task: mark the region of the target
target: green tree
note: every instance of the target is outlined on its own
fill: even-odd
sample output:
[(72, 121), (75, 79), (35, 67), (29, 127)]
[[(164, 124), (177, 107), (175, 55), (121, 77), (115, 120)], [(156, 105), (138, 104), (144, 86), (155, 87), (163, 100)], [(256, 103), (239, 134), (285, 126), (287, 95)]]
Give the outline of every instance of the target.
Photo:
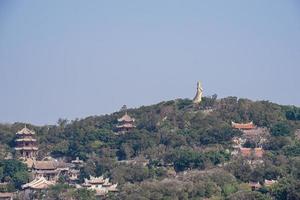
[(252, 170), (250, 165), (247, 162), (247, 161), (239, 159), (234, 161), (227, 166), (226, 165), (226, 169), (230, 172), (237, 178), (244, 182), (248, 182), (250, 179), (251, 174)]
[(2, 180), (3, 179), (4, 171), (3, 167), (0, 167), (0, 180)]
[(28, 181), (29, 177), (29, 176), (26, 165), (21, 162), (17, 160), (3, 160), (1, 161), (0, 162), (0, 166), (3, 170), (3, 177), (5, 177), (7, 179), (11, 180), (14, 186), (19, 189), (22, 187), (20, 186), (24, 184)]
[(47, 195), (49, 198), (57, 200), (64, 200), (70, 198), (71, 194), (70, 196), (70, 190), (72, 189), (69, 185), (65, 184), (57, 184), (49, 188)]
[(279, 122), (275, 124), (271, 127), (271, 134), (274, 136), (287, 136), (291, 134), (291, 128), (288, 124), (287, 122)]
[(92, 190), (82, 189), (77, 189), (72, 193), (72, 197), (77, 200), (96, 200), (95, 193), (96, 192)]
[(233, 194), (228, 197), (227, 200), (271, 200), (271, 197), (267, 196), (268, 195), (264, 195), (258, 192), (241, 191), (238, 192)]
[(283, 149), (284, 154), (287, 156), (294, 156), (292, 157), (296, 156), (299, 156), (300, 154), (300, 144), (298, 141), (296, 144), (292, 145), (285, 146)]

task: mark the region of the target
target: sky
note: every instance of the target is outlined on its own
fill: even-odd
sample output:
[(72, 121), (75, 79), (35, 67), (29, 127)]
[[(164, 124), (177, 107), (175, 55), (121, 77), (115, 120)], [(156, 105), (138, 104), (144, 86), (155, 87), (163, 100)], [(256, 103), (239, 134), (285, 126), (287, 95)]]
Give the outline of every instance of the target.
[(133, 108), (178, 98), (193, 98), (196, 91), (196, 82), (201, 79), (205, 97), (216, 93), (219, 97), (234, 96), (256, 100), (268, 100), (276, 103), (300, 106), (300, 2), (296, 0), (246, 0), (208, 1), (188, 0), (153, 0), (149, 1), (139, 0), (108, 0), (104, 1), (94, 0), (47, 0), (43, 1), (31, 0), (22, 1), (14, 0), (0, 0), (0, 123), (24, 122), (38, 125), (55, 124), (59, 118), (75, 119), (95, 115), (108, 114), (119, 110), (123, 104)]

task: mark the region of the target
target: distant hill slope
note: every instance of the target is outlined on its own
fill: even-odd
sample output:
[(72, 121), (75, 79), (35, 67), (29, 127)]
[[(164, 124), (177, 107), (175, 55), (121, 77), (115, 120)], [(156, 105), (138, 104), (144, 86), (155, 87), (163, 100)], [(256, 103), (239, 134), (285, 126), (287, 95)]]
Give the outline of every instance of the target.
[[(223, 131), (227, 129), (231, 129), (231, 121), (240, 122), (246, 122), (253, 121), (256, 125), (261, 126), (271, 127), (279, 122), (284, 122), (289, 125), (292, 131), (296, 130), (299, 126), (300, 114), (300, 109), (293, 106), (284, 106), (265, 101), (253, 101), (246, 99), (238, 99), (235, 97), (228, 97), (223, 99), (219, 99), (204, 97), (200, 106), (194, 106), (191, 100), (187, 99), (180, 99), (164, 102), (149, 106), (144, 106), (134, 109), (128, 109), (128, 113), (135, 118), (137, 127), (133, 134), (129, 134), (122, 136), (117, 136), (112, 132), (116, 131), (117, 119), (122, 116), (125, 112), (118, 112), (108, 115), (88, 117), (84, 119), (76, 120), (69, 122), (66, 120), (59, 120), (57, 126), (44, 126), (40, 127), (27, 125), (36, 131), (39, 143), (41, 157), (50, 153), (54, 155), (74, 157), (78, 156), (86, 158), (88, 153), (98, 152), (101, 146), (105, 146), (108, 148), (120, 150), (120, 144), (127, 140), (132, 140), (132, 136), (139, 137), (146, 137), (148, 141), (144, 142), (152, 143), (156, 146), (164, 141), (157, 141), (157, 135), (165, 133), (165, 137), (171, 137), (167, 142), (174, 143), (181, 143), (188, 146), (197, 146), (202, 145), (203, 141), (201, 138), (209, 134), (211, 130)], [(16, 123), (11, 125), (3, 124), (0, 125), (0, 139), (2, 146), (2, 155), (7, 151), (12, 151), (16, 131), (23, 127), (23, 123)], [(143, 152), (147, 146), (141, 144), (141, 147), (134, 147), (131, 154), (124, 156), (129, 157), (135, 156)], [(210, 141), (209, 143), (225, 143), (229, 140)], [(143, 138), (136, 138), (137, 141)]]
[[(109, 196), (108, 199), (200, 199), (204, 198), (219, 199), (300, 199), (299, 185), (300, 163), (300, 144), (299, 140), (300, 118), (300, 108), (293, 106), (284, 106), (265, 101), (254, 101), (232, 97), (220, 99), (204, 97), (200, 105), (194, 105), (190, 99), (179, 99), (163, 102), (153, 105), (127, 110), (128, 114), (135, 119), (136, 128), (124, 134), (116, 134), (118, 119), (124, 115), (125, 111), (116, 112), (108, 115), (96, 116), (70, 121), (63, 119), (58, 120), (58, 124), (49, 126), (36, 126), (27, 124), (28, 128), (35, 130), (39, 146), (38, 159), (48, 156), (69, 160), (79, 157), (85, 161), (84, 165), (80, 172), (81, 181), (90, 175), (97, 176), (103, 175), (111, 178), (113, 182), (118, 183), (119, 192)], [(239, 138), (243, 134), (240, 130), (232, 128), (231, 121), (241, 123), (252, 122), (270, 133), (262, 145), (263, 156), (255, 164), (255, 158), (246, 158), (238, 154), (234, 156), (233, 138)], [(14, 155), (15, 133), (25, 126), (22, 122), (12, 124), (0, 124), (0, 160)], [(263, 185), (265, 180), (273, 179), (279, 180), (279, 184), (271, 188), (264, 187), (257, 192), (251, 192), (249, 182), (259, 185)], [(0, 181), (9, 180), (6, 173), (1, 173), (11, 162), (0, 161)], [(66, 191), (57, 186), (49, 191), (50, 196)], [(253, 148), (257, 145), (250, 142), (244, 145)], [(23, 177), (15, 178), (13, 170), (12, 176), (16, 183)], [(15, 188), (21, 185), (15, 184)]]

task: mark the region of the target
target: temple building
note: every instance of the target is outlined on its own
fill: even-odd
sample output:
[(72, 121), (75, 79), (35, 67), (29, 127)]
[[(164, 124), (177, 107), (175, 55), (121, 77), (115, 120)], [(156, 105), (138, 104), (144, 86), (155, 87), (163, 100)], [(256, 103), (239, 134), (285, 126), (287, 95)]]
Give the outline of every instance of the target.
[(252, 157), (258, 159), (262, 158), (263, 157), (263, 153), (264, 153), (262, 148), (240, 148), (240, 155), (247, 158)]
[(247, 130), (251, 130), (256, 128), (256, 127), (253, 122), (245, 123), (238, 123), (232, 122), (232, 127), (243, 131)]
[(245, 157), (247, 158), (252, 157), (256, 159), (261, 159), (263, 156), (264, 152), (262, 148), (240, 148), (240, 153), (239, 155), (243, 156), (241, 157)]
[(248, 161), (246, 162), (252, 166), (255, 166), (264, 163), (263, 157), (264, 155), (264, 150), (261, 148), (240, 148), (239, 150), (235, 150), (233, 155), (236, 156), (241, 156)]
[(37, 140), (34, 138), (35, 132), (27, 128), (25, 124), (25, 127), (21, 130), (16, 133), (17, 137), (16, 141), (15, 139), (16, 145), (15, 149), (17, 153), (17, 154), (20, 158), (27, 159), (34, 159), (36, 156), (38, 148), (37, 145)]
[(50, 181), (48, 180), (44, 177), (38, 177), (36, 178), (32, 181), (29, 183), (23, 185), (22, 188), (22, 189), (39, 190), (44, 190), (49, 188), (50, 186), (55, 185), (55, 182), (54, 181)]
[(76, 183), (79, 179), (80, 174), (80, 170), (74, 169), (70, 169), (68, 174), (69, 182), (72, 183)]
[(42, 161), (36, 161), (33, 163), (32, 170), (33, 173), (35, 178), (38, 178), (43, 177), (47, 180), (52, 181), (56, 181), (58, 178), (58, 174), (59, 176), (60, 171), (57, 166), (57, 162), (56, 162), (53, 160), (44, 160)]
[(270, 135), (269, 130), (267, 127), (257, 127), (253, 122), (245, 123), (238, 123), (232, 122), (232, 127), (236, 129), (238, 129), (244, 134), (240, 137), (242, 138), (237, 138), (238, 140), (235, 139), (234, 144), (240, 145), (244, 145), (245, 142), (248, 141), (252, 143), (255, 143), (257, 147), (262, 147), (265, 142), (266, 142), (269, 135)]
[(90, 176), (90, 178), (88, 179), (84, 179), (84, 183), (81, 186), (77, 185), (77, 188), (81, 188), (82, 187), (87, 188), (87, 189), (96, 191), (96, 196), (103, 196), (107, 194), (109, 192), (114, 192), (118, 191), (117, 186), (117, 184), (112, 184), (109, 180), (109, 178), (105, 178), (104, 180), (103, 176), (97, 177)]
[(134, 125), (135, 119), (131, 117), (127, 114), (127, 111), (122, 117), (118, 119), (117, 132), (120, 133), (125, 133), (130, 131), (134, 129), (136, 126)]

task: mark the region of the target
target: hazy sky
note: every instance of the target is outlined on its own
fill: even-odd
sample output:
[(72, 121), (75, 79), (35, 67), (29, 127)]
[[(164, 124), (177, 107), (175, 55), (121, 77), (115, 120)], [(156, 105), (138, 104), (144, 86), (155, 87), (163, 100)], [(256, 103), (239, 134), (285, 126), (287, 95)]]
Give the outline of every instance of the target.
[(197, 79), (202, 81), (205, 95), (217, 93), (219, 97), (232, 96), (245, 97), (255, 100), (268, 100), (278, 103), (300, 105), (300, 4), (298, 0), (262, 0), (235, 1), (163, 0), (127, 0), (88, 1), (64, 0), (49, 0), (45, 1), (31, 0), (22, 1), (12, 0), (0, 0), (0, 122), (11, 122), (20, 121), (38, 124), (53, 124), (60, 118), (72, 119), (115, 112), (125, 103), (130, 107), (137, 107), (177, 98), (192, 98), (195, 93)]

